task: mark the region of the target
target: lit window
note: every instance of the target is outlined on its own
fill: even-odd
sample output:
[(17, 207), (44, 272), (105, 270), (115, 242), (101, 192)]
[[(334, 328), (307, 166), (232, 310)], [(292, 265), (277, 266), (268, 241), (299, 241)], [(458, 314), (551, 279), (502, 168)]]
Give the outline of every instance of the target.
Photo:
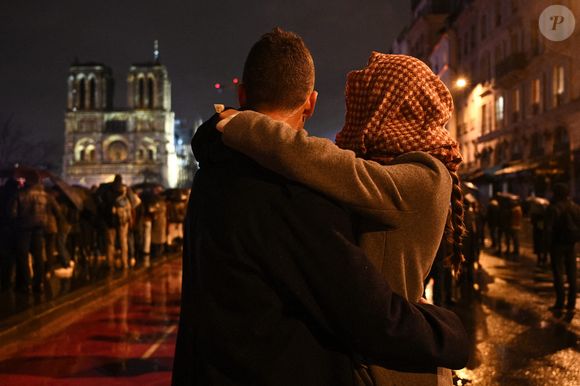
[(505, 97), (501, 96), (496, 99), (495, 107), (496, 119), (496, 128), (500, 129), (503, 125), (504, 115), (504, 98)]
[(532, 110), (534, 114), (540, 113), (539, 112), (541, 97), (541, 85), (540, 80), (541, 79), (537, 78), (532, 81), (532, 91), (531, 95), (532, 99)]
[(552, 106), (559, 106), (562, 102), (562, 97), (564, 93), (565, 88), (564, 79), (564, 66), (556, 66), (553, 68), (552, 81)]

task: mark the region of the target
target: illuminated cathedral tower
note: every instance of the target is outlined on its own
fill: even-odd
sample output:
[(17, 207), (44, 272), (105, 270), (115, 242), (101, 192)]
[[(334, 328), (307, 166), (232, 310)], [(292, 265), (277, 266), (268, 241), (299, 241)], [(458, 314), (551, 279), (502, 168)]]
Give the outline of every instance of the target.
[(145, 181), (162, 183), (166, 186), (175, 186), (177, 173), (174, 139), (174, 114), (171, 110), (171, 86), (166, 67), (161, 64), (157, 42), (156, 41), (152, 62), (135, 64), (130, 67), (127, 79), (127, 110), (113, 109), (113, 84), (112, 71), (107, 66), (97, 63), (75, 63), (69, 68), (67, 110), (65, 117), (65, 143), (63, 169), (63, 175), (67, 182), (91, 186), (112, 180), (114, 174), (121, 174), (128, 185)]

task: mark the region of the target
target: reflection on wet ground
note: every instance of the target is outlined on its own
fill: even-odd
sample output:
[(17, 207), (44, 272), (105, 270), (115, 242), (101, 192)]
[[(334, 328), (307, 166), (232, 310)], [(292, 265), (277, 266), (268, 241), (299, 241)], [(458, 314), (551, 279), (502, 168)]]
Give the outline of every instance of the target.
[[(179, 309), (180, 287), (180, 259), (175, 259), (120, 287), (97, 301), (60, 321), (52, 331), (28, 338), (13, 355), (0, 346), (0, 385), (165, 385), (169, 384)], [(457, 385), (580, 385), (580, 355), (578, 351), (578, 338), (580, 334), (580, 320), (572, 314), (551, 314), (547, 307), (553, 303), (553, 293), (550, 270), (537, 268), (534, 261), (526, 256), (514, 262), (483, 252), (476, 276), (476, 291), (463, 291), (452, 308), (462, 318), (470, 336), (471, 355), (468, 367), (457, 372)]]
[(170, 378), (177, 323), (181, 282), (180, 261), (176, 259), (156, 268), (147, 274), (109, 293), (105, 298), (97, 300), (88, 312), (65, 316), (56, 333), (46, 332), (35, 341), (30, 339), (15, 355), (0, 351), (0, 385), (138, 385), (166, 385), (170, 383)]
[[(58, 302), (69, 296), (75, 296), (78, 291), (86, 288), (97, 286), (108, 280), (113, 280), (118, 279), (127, 273), (120, 270), (111, 272), (105, 262), (104, 257), (93, 256), (89, 259), (82, 260), (73, 268), (71, 277), (63, 277), (53, 272), (44, 280), (44, 291), (41, 293), (25, 293), (12, 290), (5, 290), (0, 292), (0, 325), (9, 318), (28, 310), (33, 307), (37, 308), (46, 305), (48, 308), (54, 306), (54, 302)], [(133, 269), (141, 269), (139, 264)]]
[(457, 372), (462, 381), (457, 384), (484, 385), (580, 385), (580, 354), (578, 350), (578, 338), (580, 334), (580, 323), (573, 313), (553, 314), (547, 310), (554, 301), (550, 270), (537, 268), (533, 259), (524, 257), (517, 261), (509, 261), (484, 252), (480, 258), (480, 267), (477, 280), (480, 290), (472, 293), (452, 308), (457, 312), (464, 322), (471, 338), (472, 348), (471, 357), (467, 368)]

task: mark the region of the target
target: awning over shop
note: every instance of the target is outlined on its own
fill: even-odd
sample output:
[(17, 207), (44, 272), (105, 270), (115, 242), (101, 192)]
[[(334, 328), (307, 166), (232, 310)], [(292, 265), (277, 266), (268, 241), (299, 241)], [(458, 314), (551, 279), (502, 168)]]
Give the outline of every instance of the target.
[(520, 163), (513, 164), (502, 168), (498, 170), (493, 174), (496, 176), (502, 176), (506, 175), (515, 174), (531, 170), (536, 168), (541, 164), (538, 162), (518, 162)]
[(492, 178), (497, 170), (501, 168), (501, 164), (500, 166), (496, 166), (484, 169), (477, 169), (468, 173), (462, 174), (462, 181), (491, 181)]

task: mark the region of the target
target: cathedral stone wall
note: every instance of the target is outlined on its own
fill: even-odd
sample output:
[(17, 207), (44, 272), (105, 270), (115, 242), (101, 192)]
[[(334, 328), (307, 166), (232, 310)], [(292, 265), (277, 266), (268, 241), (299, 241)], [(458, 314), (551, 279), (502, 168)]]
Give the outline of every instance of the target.
[(170, 97), (171, 87), (166, 68), (157, 60), (150, 63), (140, 64), (131, 66), (127, 77), (128, 87), (127, 99), (129, 108), (125, 110), (117, 110), (112, 107), (113, 85), (112, 72), (107, 66), (100, 64), (75, 64), (70, 68), (68, 82), (67, 111), (65, 115), (65, 143), (63, 165), (63, 176), (69, 183), (91, 186), (112, 180), (115, 174), (121, 174), (128, 185), (143, 182), (159, 182), (166, 186), (174, 186), (176, 182), (174, 134), (174, 114), (171, 110), (171, 102)]

